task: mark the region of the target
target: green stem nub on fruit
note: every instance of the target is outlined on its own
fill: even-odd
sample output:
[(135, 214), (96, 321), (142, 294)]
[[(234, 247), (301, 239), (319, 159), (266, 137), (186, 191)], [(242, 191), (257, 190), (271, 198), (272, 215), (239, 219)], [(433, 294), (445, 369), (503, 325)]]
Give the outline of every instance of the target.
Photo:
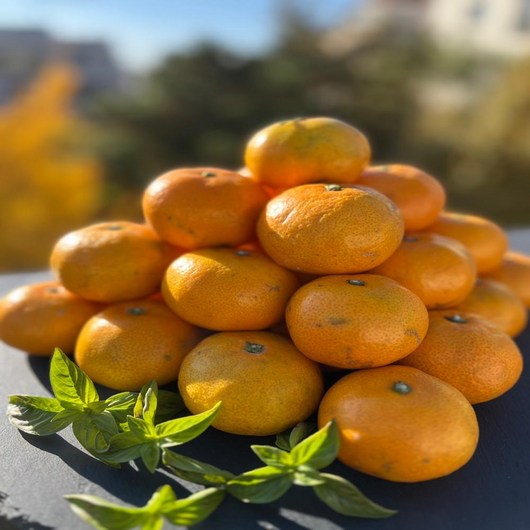
[(467, 321), (464, 317), (458, 314), (455, 314), (445, 317), (446, 319), (447, 320), (454, 323), (466, 323)]
[(261, 344), (256, 343), (246, 342), (245, 345), (244, 350), (249, 353), (255, 354), (259, 354), (263, 352), (265, 350), (265, 346)]
[(353, 279), (348, 279), (350, 280), (346, 280), (346, 283), (357, 286), (365, 286), (365, 282), (363, 280)]
[(343, 189), (342, 186), (341, 186), (337, 184), (327, 184), (329, 185), (325, 185), (326, 192), (327, 191), (340, 191)]
[(406, 235), (403, 237), (403, 241), (406, 242), (418, 242), (419, 240), (418, 236)]
[(215, 177), (217, 174), (214, 172), (208, 172), (206, 171), (201, 174), (202, 177), (210, 178), (211, 177)]
[(235, 254), (239, 256), (247, 256), (251, 255), (251, 252), (247, 250), (241, 249), (235, 251)]
[(402, 381), (395, 381), (392, 386), (392, 390), (397, 393), (405, 395), (406, 394), (410, 393), (413, 389), (408, 384)]
[(144, 308), (138, 307), (130, 307), (127, 312), (131, 315), (135, 316), (139, 316), (143, 315), (147, 312)]

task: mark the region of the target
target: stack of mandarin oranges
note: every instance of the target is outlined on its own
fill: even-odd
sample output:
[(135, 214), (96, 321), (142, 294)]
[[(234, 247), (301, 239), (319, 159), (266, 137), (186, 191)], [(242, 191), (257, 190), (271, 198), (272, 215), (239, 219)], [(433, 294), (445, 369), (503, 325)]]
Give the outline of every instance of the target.
[(223, 402), (213, 426), (230, 433), (257, 436), (279, 433), (316, 413), (320, 427), (334, 418), (342, 440), (338, 459), (355, 469), (387, 480), (413, 482), (444, 476), (462, 467), (472, 456), (478, 443), (478, 425), (473, 405), (497, 398), (516, 384), (523, 367), (522, 356), (513, 338), (525, 328), (530, 300), (530, 257), (509, 250), (505, 232), (495, 223), (482, 217), (445, 210), (446, 194), (440, 182), (422, 170), (406, 165), (371, 166), (371, 146), (357, 128), (333, 118), (315, 117), (277, 122), (255, 133), (245, 147), (244, 168), (237, 171), (208, 167), (174, 169), (154, 179), (145, 189), (142, 202), (145, 223), (122, 221), (97, 223), (64, 235), (51, 250), (50, 264), (56, 280), (21, 287), (7, 294), (0, 304), (0, 338), (9, 345), (36, 355), (49, 356), (56, 346), (71, 354), (78, 365), (97, 383), (118, 390), (137, 390), (153, 379), (163, 386), (176, 381), (186, 407), (195, 414)]

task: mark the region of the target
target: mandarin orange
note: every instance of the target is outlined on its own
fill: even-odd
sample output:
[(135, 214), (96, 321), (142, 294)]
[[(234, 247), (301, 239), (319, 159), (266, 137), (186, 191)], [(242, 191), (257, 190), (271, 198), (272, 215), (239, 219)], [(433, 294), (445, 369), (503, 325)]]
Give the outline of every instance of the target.
[(432, 176), (425, 172), (413, 166), (398, 164), (369, 167), (365, 170), (356, 184), (370, 187), (382, 193), (393, 201), (399, 208), (404, 220), (405, 231), (415, 231), (423, 229), (435, 221), (445, 205), (446, 199), (446, 193), (440, 182)]
[(165, 274), (161, 291), (168, 306), (183, 319), (196, 325), (213, 330), (256, 330), (268, 328), (282, 320), (287, 302), (300, 283), (295, 274), (277, 264), (263, 253), (244, 249), (233, 249), (216, 247), (197, 250), (183, 254), (170, 265)]
[(447, 211), (441, 213), (435, 222), (429, 226), (425, 230), (455, 239), (460, 242), (468, 249), (476, 263), (478, 275), (494, 270), (501, 265), (503, 256), (508, 248), (508, 241), (507, 236), (503, 229), (496, 223), (480, 216)]
[(419, 347), (409, 355), (399, 361), (400, 364), (415, 367), (450, 384), (459, 390), (473, 404), (489, 401), (502, 395), (515, 385), (521, 374), (523, 366), (523, 358), (517, 346), (510, 336), (493, 324), (477, 315), (457, 312), (452, 309), (429, 311), (429, 330)]
[(393, 365), (383, 367), (356, 371), (344, 376), (327, 391), (320, 404), (317, 423), (321, 427), (334, 418), (336, 422), (341, 440), (338, 457), (344, 464), (364, 473), (388, 480), (400, 482), (414, 482), (430, 480), (450, 474), (460, 468), (470, 460), (474, 453), (478, 442), (479, 428), (474, 410), (462, 394), (452, 386), (419, 370), (409, 367)]
[(326, 365), (349, 369), (355, 369), (380, 366), (394, 362), (416, 349), (427, 332), (428, 322), (427, 309), (419, 297), (390, 278), (371, 274), (332, 275), (319, 278), (306, 284), (296, 291), (288, 303), (286, 311), (286, 322), (293, 341), (300, 351), (310, 358)]
[(263, 189), (255, 180), (234, 172), (217, 168), (182, 168), (166, 172), (152, 181), (145, 189), (142, 202), (145, 219), (155, 230), (161, 238), (175, 246), (190, 250), (198, 248), (220, 245), (238, 245), (255, 238), (255, 224), (259, 214), (269, 197)]
[(353, 185), (319, 184), (308, 184), (289, 189), (270, 200), (260, 216), (257, 227), (258, 237), (263, 248), (278, 264), (295, 271), (323, 275), (362, 272), (377, 266), (390, 256), (400, 244), (403, 233), (403, 220), (396, 206), (384, 195), (374, 190)]
[(256, 132), (247, 144), (244, 156), (246, 166), (255, 179), (272, 188), (286, 188), (314, 182), (355, 182), (371, 159), (371, 149), (366, 137), (356, 128), (342, 121), (326, 117), (309, 117), (286, 120), (274, 123)]
[(402, 243), (394, 253), (380, 265), (372, 269), (372, 273), (386, 276), (397, 281), (419, 296), (428, 308), (438, 308), (451, 306), (460, 302), (471, 292), (476, 278), (476, 267), (474, 261), (465, 247), (457, 241), (437, 234), (421, 233), (414, 233), (404, 237)]
[(145, 384), (155, 379), (160, 386), (177, 379), (182, 360), (201, 338), (198, 328), (184, 321), (176, 315), (163, 303), (150, 299), (145, 299), (118, 303), (111, 305), (88, 320), (81, 330), (76, 344), (74, 358), (79, 367), (95, 382), (113, 389), (124, 391), (138, 390)]
[(57, 346), (66, 353), (72, 353), (79, 332), (87, 320), (102, 309), (101, 305), (84, 299), (67, 290), (57, 281), (46, 281), (15, 288), (4, 296), (0, 301), (0, 340), (11, 346), (35, 355), (44, 356), (51, 356)]
[(209, 409), (218, 402), (222, 402), (221, 408), (213, 424), (217, 429), (234, 434), (261, 436), (276, 434), (304, 420), (317, 409), (324, 388), (322, 375), (319, 366), (299, 352), (288, 338), (263, 331), (218, 332), (202, 340), (185, 358), (182, 364), (179, 379), (179, 389), (186, 406), (192, 413), (199, 413)]

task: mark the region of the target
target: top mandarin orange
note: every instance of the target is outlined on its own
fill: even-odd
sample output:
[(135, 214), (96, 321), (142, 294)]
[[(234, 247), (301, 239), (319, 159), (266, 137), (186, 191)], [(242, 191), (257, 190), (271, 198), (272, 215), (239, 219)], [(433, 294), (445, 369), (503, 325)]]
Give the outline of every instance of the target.
[(256, 132), (247, 144), (244, 157), (246, 166), (256, 180), (272, 188), (286, 188), (314, 182), (330, 182), (353, 183), (358, 179), (371, 158), (371, 150), (368, 140), (358, 129), (342, 121), (327, 117), (309, 117), (286, 120), (274, 123)]

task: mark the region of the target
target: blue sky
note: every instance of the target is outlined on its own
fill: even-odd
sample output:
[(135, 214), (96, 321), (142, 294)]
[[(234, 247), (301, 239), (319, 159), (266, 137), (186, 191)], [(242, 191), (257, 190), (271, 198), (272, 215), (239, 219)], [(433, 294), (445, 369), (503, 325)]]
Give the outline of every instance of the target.
[[(142, 70), (150, 67), (169, 51), (186, 49), (198, 41), (211, 40), (221, 43), (230, 49), (247, 54), (258, 53), (274, 43), (278, 29), (275, 15), (283, 0), (45, 0), (0, 0), (0, 28), (44, 28), (58, 38), (81, 40), (104, 39), (110, 44), (116, 57), (130, 69)], [(297, 4), (319, 25), (331, 25), (347, 15), (359, 4), (361, 0), (297, 0)]]

